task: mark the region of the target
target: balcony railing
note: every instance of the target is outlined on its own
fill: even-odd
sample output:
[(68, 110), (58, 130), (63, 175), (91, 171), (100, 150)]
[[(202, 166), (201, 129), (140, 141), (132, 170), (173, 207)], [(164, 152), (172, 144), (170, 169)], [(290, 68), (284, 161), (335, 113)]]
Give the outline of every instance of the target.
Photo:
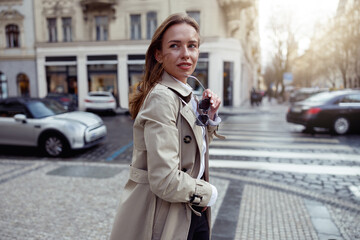
[(91, 16), (90, 12), (97, 11), (101, 10), (102, 11), (108, 12), (108, 16), (113, 19), (115, 19), (116, 14), (115, 13), (115, 4), (116, 6), (118, 0), (81, 0), (80, 2), (84, 15), (84, 20), (87, 20), (89, 13)]
[(110, 9), (115, 5), (117, 4), (117, 0), (81, 0), (80, 3), (84, 11), (103, 9), (109, 8)]

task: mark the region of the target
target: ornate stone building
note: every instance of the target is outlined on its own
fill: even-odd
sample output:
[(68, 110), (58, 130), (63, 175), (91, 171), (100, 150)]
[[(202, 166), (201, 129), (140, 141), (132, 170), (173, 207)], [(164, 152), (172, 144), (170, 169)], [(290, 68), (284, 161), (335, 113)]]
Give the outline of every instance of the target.
[[(260, 60), (258, 22), (258, 0), (108, 0), (33, 0), (34, 6), (36, 46), (36, 56), (38, 80), (38, 97), (43, 97), (49, 92), (64, 92), (78, 94), (79, 109), (83, 109), (84, 98), (89, 91), (105, 90), (113, 92), (118, 101), (119, 107), (128, 108), (128, 95), (141, 78), (145, 59), (145, 54), (153, 33), (159, 24), (170, 14), (178, 12), (186, 12), (200, 23), (202, 41), (200, 48), (200, 57), (195, 74), (206, 86), (215, 90), (223, 99), (223, 106), (239, 106), (248, 97), (250, 88), (257, 83), (260, 70)], [(196, 83), (190, 83), (196, 88)]]
[(0, 99), (12, 96), (38, 96), (38, 91), (35, 57), (35, 50), (34, 46), (35, 42), (34, 35), (34, 27), (33, 6), (32, 1), (24, 0), (0, 0)]

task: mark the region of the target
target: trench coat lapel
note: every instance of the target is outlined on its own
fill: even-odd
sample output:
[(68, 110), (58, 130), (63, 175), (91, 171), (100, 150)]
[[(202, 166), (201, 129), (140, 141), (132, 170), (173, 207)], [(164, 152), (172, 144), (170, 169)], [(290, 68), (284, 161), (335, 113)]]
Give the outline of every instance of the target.
[(197, 144), (200, 153), (202, 153), (202, 143), (203, 139), (201, 127), (195, 124), (196, 120), (196, 116), (189, 101), (190, 101), (192, 92), (191, 90), (185, 87), (175, 80), (166, 72), (164, 72), (161, 83), (176, 92), (182, 99), (184, 101), (183, 104), (185, 104), (181, 110), (180, 113), (192, 128)]
[(191, 98), (192, 90), (187, 88), (180, 83), (178, 82), (171, 76), (166, 72), (165, 71), (162, 77), (162, 81), (160, 83), (166, 86), (176, 92), (186, 103), (189, 102)]
[(193, 131), (197, 144), (199, 152), (200, 153), (202, 153), (202, 143), (203, 139), (201, 127), (196, 125), (195, 122), (196, 122), (196, 118), (194, 113), (191, 107), (187, 104), (181, 109), (180, 113), (188, 123), (191, 127)]

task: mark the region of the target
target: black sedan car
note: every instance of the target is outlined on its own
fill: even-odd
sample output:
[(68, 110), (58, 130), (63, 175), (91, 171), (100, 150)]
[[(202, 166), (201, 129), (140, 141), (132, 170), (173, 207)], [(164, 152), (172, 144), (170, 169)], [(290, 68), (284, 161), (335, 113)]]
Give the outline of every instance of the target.
[(342, 91), (326, 92), (317, 94), (303, 101), (292, 104), (289, 109), (286, 117), (288, 122), (298, 124), (305, 126), (307, 130), (312, 130), (314, 127), (330, 129), (333, 133), (341, 135), (350, 131), (350, 129), (358, 129), (360, 125), (360, 90), (340, 90)]

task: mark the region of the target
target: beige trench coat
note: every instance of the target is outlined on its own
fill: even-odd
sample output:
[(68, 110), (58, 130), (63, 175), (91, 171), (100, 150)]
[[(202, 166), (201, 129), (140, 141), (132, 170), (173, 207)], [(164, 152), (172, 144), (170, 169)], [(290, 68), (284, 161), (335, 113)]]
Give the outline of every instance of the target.
[[(191, 106), (181, 101), (180, 97), (186, 101), (190, 99), (192, 93), (165, 72), (161, 80), (148, 95), (134, 122), (133, 131), (133, 138), (134, 142), (132, 163), (130, 167), (130, 175), (121, 196), (119, 207), (116, 215), (111, 235), (111, 240), (146, 240), (150, 239), (173, 240), (186, 240), (191, 222), (191, 207), (190, 200), (195, 195), (200, 196), (194, 200), (199, 202), (199, 206), (207, 206), (213, 190), (208, 182), (209, 177), (208, 160), (208, 150), (206, 155), (204, 180), (196, 179), (200, 166), (200, 153), (203, 140), (201, 128), (195, 124), (196, 118)], [(208, 143), (212, 138), (216, 129), (216, 126), (207, 126)], [(210, 227), (210, 208), (207, 212)]]

